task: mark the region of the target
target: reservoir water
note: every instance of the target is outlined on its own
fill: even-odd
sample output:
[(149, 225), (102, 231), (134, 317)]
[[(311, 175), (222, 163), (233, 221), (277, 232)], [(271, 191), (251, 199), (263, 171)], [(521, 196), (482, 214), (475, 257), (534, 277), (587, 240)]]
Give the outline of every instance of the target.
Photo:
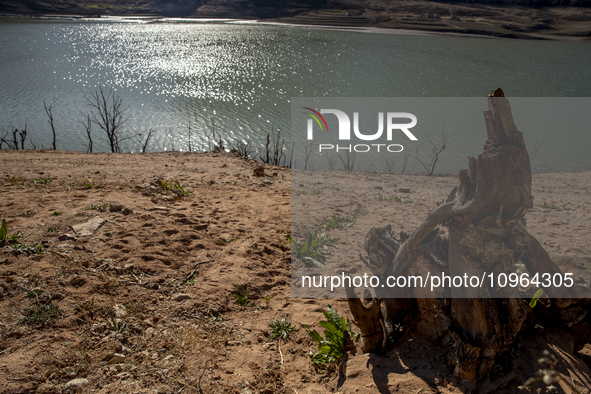
[[(585, 99), (591, 90), (591, 41), (531, 41), (419, 34), (405, 35), (391, 31), (353, 30), (270, 25), (218, 20), (200, 21), (103, 18), (99, 20), (60, 20), (0, 19), (0, 136), (14, 128), (27, 128), (28, 136), (38, 149), (51, 147), (51, 131), (43, 104), (51, 105), (58, 138), (57, 149), (85, 151), (87, 143), (82, 122), (90, 112), (86, 99), (99, 85), (114, 90), (128, 108), (124, 134), (130, 138), (121, 143), (125, 152), (139, 152), (141, 140), (151, 128), (155, 131), (147, 151), (188, 150), (189, 125), (194, 151), (211, 147), (214, 130), (230, 148), (240, 141), (249, 142), (253, 150), (263, 151), (267, 133), (278, 130), (286, 141), (286, 149), (290, 148), (290, 101), (296, 97), (485, 97), (493, 88), (502, 87), (508, 97), (568, 97)], [(535, 173), (590, 170), (591, 131), (588, 126), (574, 130), (556, 130), (554, 126), (525, 135), (527, 146), (538, 150), (531, 163)], [(478, 155), (485, 138), (483, 134), (468, 136), (446, 129), (450, 139), (438, 162), (436, 172), (454, 173), (465, 166), (467, 155)], [(93, 126), (95, 137), (94, 152), (110, 150), (97, 126)], [(423, 172), (419, 162), (411, 156), (406, 172)], [(427, 153), (431, 147), (427, 142), (422, 148)]]

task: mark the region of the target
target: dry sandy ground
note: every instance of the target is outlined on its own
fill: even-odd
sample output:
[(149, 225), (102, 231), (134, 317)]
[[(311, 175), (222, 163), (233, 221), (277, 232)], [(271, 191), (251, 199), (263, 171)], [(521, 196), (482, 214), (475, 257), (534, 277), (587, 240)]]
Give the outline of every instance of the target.
[[(56, 151), (0, 151), (0, 216), (8, 221), (8, 235), (21, 231), (20, 243), (44, 245), (46, 254), (17, 253), (6, 247), (0, 248), (0, 393), (55, 393), (83, 391), (90, 393), (330, 393), (462, 393), (470, 390), (452, 376), (443, 347), (406, 332), (393, 352), (381, 356), (351, 353), (339, 372), (315, 372), (307, 353), (316, 347), (301, 327), (304, 323), (316, 327), (327, 304), (332, 304), (342, 315), (349, 316), (348, 305), (343, 299), (292, 299), (290, 283), (290, 247), (285, 235), (291, 233), (292, 196), (305, 196), (309, 217), (295, 216), (293, 237), (322, 226), (323, 218), (335, 213), (355, 216), (355, 225), (330, 233), (345, 240), (354, 233), (365, 234), (372, 226), (392, 224), (394, 231), (414, 229), (455, 184), (455, 178), (395, 175), (371, 174), (341, 174), (367, 181), (365, 189), (351, 190), (352, 181), (339, 184), (332, 175), (316, 173), (292, 184), (290, 170), (265, 165), (265, 177), (256, 177), (253, 170), (261, 164), (227, 153), (90, 154)], [(589, 260), (591, 232), (591, 172), (571, 174), (546, 174), (533, 176), (536, 206), (527, 216), (527, 226), (553, 256), (570, 256), (582, 261)], [(523, 347), (516, 363), (529, 374), (544, 347), (562, 355), (564, 374), (577, 372), (580, 389), (589, 392), (588, 367), (567, 354), (582, 347), (549, 327), (545, 334), (521, 339)], [(269, 322), (287, 315), (298, 330), (286, 344), (269, 338)], [(50, 303), (63, 313), (43, 325), (24, 321), (27, 310), (38, 308), (39, 303)], [(183, 197), (161, 187), (160, 180), (178, 182), (193, 194)], [(359, 260), (337, 248), (329, 258)], [(96, 220), (86, 236), (77, 225)], [(524, 373), (505, 388), (504, 392), (514, 392)], [(402, 202), (375, 199), (380, 195), (401, 197)], [(411, 192), (400, 194), (399, 187), (409, 188)], [(237, 292), (247, 305), (238, 304)], [(328, 203), (332, 211), (319, 209)], [(544, 202), (554, 208), (540, 208)]]

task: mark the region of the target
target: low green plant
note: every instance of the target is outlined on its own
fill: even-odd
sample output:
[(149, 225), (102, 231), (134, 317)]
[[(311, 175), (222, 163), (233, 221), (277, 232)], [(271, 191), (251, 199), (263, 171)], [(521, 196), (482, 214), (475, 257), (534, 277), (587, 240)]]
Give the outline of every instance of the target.
[(47, 232), (58, 232), (60, 228), (60, 226), (56, 226), (58, 225), (54, 226), (51, 226), (47, 228)]
[(172, 190), (175, 190), (179, 192), (184, 196), (188, 196), (188, 195), (192, 194), (192, 192), (188, 190), (185, 190), (184, 186), (182, 185), (177, 181), (175, 181), (174, 189)]
[(287, 238), (290, 240), (292, 247), (292, 254), (307, 266), (317, 266), (323, 268), (324, 266), (323, 262), (325, 261), (327, 255), (330, 255), (330, 251), (328, 250), (328, 246), (334, 246), (339, 240), (339, 238), (329, 238), (326, 234), (322, 233), (318, 234), (316, 231), (312, 232), (311, 231), (307, 233), (305, 240), (292, 239), (288, 234)]
[(332, 216), (324, 219), (323, 227), (330, 229), (344, 228), (351, 227), (354, 223), (354, 218), (351, 216), (342, 216), (338, 214), (333, 214)]
[(531, 300), (530, 299), (529, 306), (533, 309), (537, 304), (538, 300), (542, 297), (544, 293), (543, 289), (538, 289), (535, 293)]
[(13, 244), (15, 245), (11, 245), (7, 246), (14, 251), (19, 253), (34, 254), (41, 254), (45, 253), (45, 248), (41, 245), (18, 244)]
[(351, 340), (352, 336), (351, 329), (351, 323), (347, 317), (347, 321), (342, 317), (340, 317), (336, 310), (329, 304), (326, 311), (323, 313), (327, 321), (320, 321), (318, 324), (325, 329), (324, 334), (324, 338), (315, 330), (309, 330), (307, 325), (303, 325), (306, 332), (318, 345), (318, 353), (309, 352), (309, 355), (315, 367), (315, 368), (324, 367), (329, 365), (338, 363), (346, 352), (347, 342)]
[(49, 215), (54, 217), (62, 215), (63, 212), (59, 211), (55, 211)]
[(27, 290), (27, 294), (26, 297), (30, 299), (34, 298), (37, 299), (44, 291), (43, 289), (37, 288), (32, 288), (34, 289)]
[(85, 189), (102, 188), (103, 186), (103, 184), (95, 184), (87, 179), (85, 179), (85, 181), (84, 185)]
[(547, 209), (551, 209), (553, 210), (559, 208), (552, 203), (549, 204), (545, 202), (544, 203), (539, 205), (540, 208)]
[(2, 219), (2, 223), (0, 226), (0, 241), (2, 241), (15, 240), (21, 237), (21, 235), (20, 231), (18, 231), (12, 235), (8, 237), (8, 228), (7, 223), (5, 219)]
[(184, 187), (180, 182), (176, 181), (174, 183), (171, 181), (161, 180), (160, 183), (160, 187), (164, 190), (176, 191), (178, 193), (183, 196), (187, 196), (191, 194), (192, 194), (192, 192), (188, 190), (185, 189), (185, 185)]
[(574, 385), (572, 381), (557, 370), (557, 366), (559, 361), (555, 355), (547, 350), (544, 350), (541, 358), (537, 360), (540, 365), (534, 376), (529, 378), (523, 385), (516, 387), (520, 390), (524, 390), (530, 392), (535, 392), (540, 393), (543, 389), (533, 387), (537, 384), (536, 383), (541, 381), (546, 387), (545, 393), (558, 393), (556, 386), (567, 386), (571, 389), (573, 393), (581, 394), (581, 391)]
[(243, 286), (234, 285), (234, 291), (233, 291), (235, 298), (236, 303), (241, 306), (250, 306), (251, 304), (250, 296), (247, 291), (245, 287)]
[(378, 197), (375, 199), (378, 201), (389, 201), (402, 202), (402, 200), (400, 197), (396, 196), (390, 196), (390, 197), (383, 195), (380, 193), (378, 193)]
[(117, 318), (118, 319), (109, 319), (109, 326), (110, 330), (115, 332), (118, 333), (122, 333), (126, 331), (127, 326), (126, 322), (121, 319)]
[(93, 318), (95, 310), (94, 307), (94, 296), (91, 301), (92, 302), (87, 302), (83, 305), (76, 305), (75, 308), (81, 312), (87, 315), (91, 318)]
[(95, 210), (99, 212), (103, 212), (107, 210), (108, 206), (108, 204), (100, 205), (92, 204), (85, 210)]
[(40, 179), (32, 179), (31, 181), (35, 184), (43, 184), (47, 185), (51, 184), (53, 179), (57, 179), (55, 178), (44, 178)]
[(186, 293), (191, 286), (195, 285), (196, 282), (195, 279), (189, 279), (191, 280), (187, 280), (184, 284), (185, 288), (183, 292)]
[(264, 297), (265, 305), (267, 307), (269, 307), (271, 298), (267, 296)]
[(291, 325), (290, 319), (287, 316), (279, 319), (272, 320), (269, 324), (270, 330), (270, 334), (272, 339), (279, 339), (285, 342), (290, 339), (292, 332), (296, 331), (295, 327)]
[(30, 308), (25, 308), (22, 312), (22, 320), (27, 323), (36, 325), (39, 324), (44, 324), (52, 320), (56, 320), (61, 318), (65, 316), (65, 313), (55, 306), (50, 303), (45, 304), (37, 304)]

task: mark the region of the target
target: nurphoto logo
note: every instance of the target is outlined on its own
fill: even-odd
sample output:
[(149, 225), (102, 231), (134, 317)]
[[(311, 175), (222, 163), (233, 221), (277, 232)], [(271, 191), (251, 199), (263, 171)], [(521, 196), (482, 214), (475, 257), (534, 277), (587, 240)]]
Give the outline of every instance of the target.
[[(353, 132), (355, 137), (362, 141), (375, 141), (381, 138), (384, 132), (384, 123), (386, 123), (386, 141), (392, 141), (395, 132), (400, 131), (413, 142), (418, 140), (410, 129), (417, 125), (417, 117), (411, 113), (403, 112), (387, 112), (384, 117), (384, 112), (378, 112), (378, 131), (372, 134), (365, 134), (360, 131), (359, 122), (359, 112), (353, 112)], [(314, 140), (314, 124), (316, 123), (321, 131), (329, 132), (329, 128), (326, 120), (323, 115), (328, 114), (335, 115), (338, 122), (338, 137), (339, 141), (351, 141), (351, 121), (349, 116), (344, 111), (337, 109), (321, 109), (318, 111), (309, 107), (302, 107), (309, 112), (303, 112), (311, 117), (307, 121), (307, 140)], [(318, 145), (318, 152), (331, 150), (364, 153), (374, 150), (378, 153), (382, 149), (392, 153), (402, 152), (404, 148), (399, 144), (374, 143), (370, 144), (343, 145), (322, 143)], [(401, 120), (408, 120), (402, 124)]]

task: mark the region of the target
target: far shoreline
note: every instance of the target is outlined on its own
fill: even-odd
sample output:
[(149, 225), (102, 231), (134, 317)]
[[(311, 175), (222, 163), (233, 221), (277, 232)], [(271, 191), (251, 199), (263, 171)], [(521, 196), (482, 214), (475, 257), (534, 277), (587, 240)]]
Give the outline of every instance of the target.
[(378, 23), (373, 25), (365, 24), (343, 24), (339, 22), (332, 23), (325, 19), (316, 20), (300, 16), (263, 19), (259, 18), (211, 16), (198, 16), (172, 17), (154, 14), (90, 15), (59, 13), (61, 14), (0, 14), (0, 19), (21, 19), (45, 21), (58, 20), (68, 20), (82, 22), (144, 22), (148, 21), (166, 23), (201, 23), (242, 24), (324, 29), (376, 34), (385, 34), (415, 36), (437, 36), (506, 39), (558, 41), (562, 42), (579, 41), (591, 41), (591, 23), (588, 32), (584, 35), (543, 34), (534, 32), (524, 33), (500, 32), (498, 26), (485, 23), (479, 23), (477, 28), (472, 29), (443, 27), (435, 23), (431, 24), (418, 21), (417, 25), (407, 24), (400, 26)]

